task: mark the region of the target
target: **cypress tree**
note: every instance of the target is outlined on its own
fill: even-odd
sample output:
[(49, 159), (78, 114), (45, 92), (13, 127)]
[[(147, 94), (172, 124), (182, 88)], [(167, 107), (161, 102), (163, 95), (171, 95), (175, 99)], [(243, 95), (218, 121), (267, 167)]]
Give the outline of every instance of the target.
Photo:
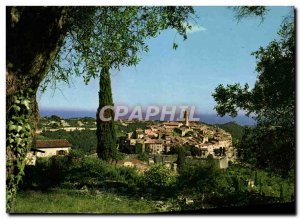
[(185, 161), (185, 151), (183, 147), (181, 146), (177, 146), (177, 153), (178, 155), (177, 162), (176, 162), (179, 168), (180, 168), (184, 165)]
[(117, 152), (116, 143), (116, 134), (114, 124), (114, 111), (111, 109), (106, 109), (104, 113), (104, 117), (107, 118), (111, 117), (110, 121), (102, 121), (100, 117), (100, 112), (103, 107), (108, 106), (113, 106), (113, 102), (110, 76), (108, 67), (102, 67), (100, 78), (99, 105), (96, 116), (97, 120), (97, 154), (99, 158), (109, 162), (113, 161), (116, 157)]

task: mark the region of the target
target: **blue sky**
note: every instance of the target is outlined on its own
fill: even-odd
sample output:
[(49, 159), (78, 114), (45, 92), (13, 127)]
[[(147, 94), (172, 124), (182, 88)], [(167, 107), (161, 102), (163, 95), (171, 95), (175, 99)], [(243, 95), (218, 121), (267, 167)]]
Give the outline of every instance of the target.
[[(158, 38), (147, 40), (150, 50), (147, 54), (143, 54), (141, 62), (135, 67), (122, 68), (118, 71), (111, 71), (113, 96), (115, 104), (121, 104), (129, 106), (141, 105), (146, 107), (148, 105), (195, 105), (199, 113), (215, 113), (214, 109), (215, 103), (211, 94), (218, 84), (247, 83), (252, 87), (256, 79), (255, 67), (257, 62), (250, 52), (256, 51), (261, 46), (265, 46), (272, 40), (277, 38), (277, 32), (284, 17), (290, 12), (291, 8), (287, 7), (269, 7), (270, 11), (263, 22), (258, 18), (246, 18), (238, 23), (232, 10), (225, 7), (195, 7), (199, 17), (198, 24), (188, 35), (186, 42), (172, 30), (165, 31)], [(60, 82), (57, 90), (48, 89), (45, 93), (38, 95), (38, 102), (41, 109), (96, 110), (98, 106), (98, 97), (99, 83), (98, 79), (92, 81), (86, 86), (81, 78), (72, 78), (70, 87)], [(174, 38), (179, 46), (176, 51), (172, 49)]]

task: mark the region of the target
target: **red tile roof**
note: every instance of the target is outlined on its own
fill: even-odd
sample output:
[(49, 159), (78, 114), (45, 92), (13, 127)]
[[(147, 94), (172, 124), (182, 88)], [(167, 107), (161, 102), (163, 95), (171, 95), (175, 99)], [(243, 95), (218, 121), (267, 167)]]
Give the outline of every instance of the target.
[(177, 122), (164, 122), (163, 125), (166, 126), (179, 126), (179, 123)]
[(148, 139), (143, 143), (148, 144), (162, 144), (163, 142), (163, 140), (157, 139)]
[(55, 139), (51, 140), (36, 140), (36, 148), (58, 148), (67, 147), (71, 147), (71, 144), (65, 139)]

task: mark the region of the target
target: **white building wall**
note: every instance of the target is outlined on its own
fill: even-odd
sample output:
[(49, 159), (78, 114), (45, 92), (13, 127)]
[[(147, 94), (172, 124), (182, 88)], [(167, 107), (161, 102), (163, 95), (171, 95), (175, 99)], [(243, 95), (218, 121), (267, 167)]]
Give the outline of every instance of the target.
[(39, 150), (45, 151), (45, 153), (37, 152), (35, 152), (35, 154), (32, 152), (31, 151), (27, 153), (25, 160), (26, 165), (35, 165), (36, 163), (36, 158), (39, 157), (49, 157), (57, 155), (57, 151), (64, 150), (62, 151), (66, 151), (66, 153), (69, 153), (70, 148), (69, 148), (63, 147), (65, 148), (43, 148)]
[(66, 151), (66, 153), (68, 153), (70, 149), (70, 148), (63, 147), (61, 148), (41, 148), (39, 149), (45, 151), (45, 153), (37, 152), (36, 156), (39, 157), (48, 157), (52, 156), (57, 155), (57, 151), (64, 150), (62, 151)]

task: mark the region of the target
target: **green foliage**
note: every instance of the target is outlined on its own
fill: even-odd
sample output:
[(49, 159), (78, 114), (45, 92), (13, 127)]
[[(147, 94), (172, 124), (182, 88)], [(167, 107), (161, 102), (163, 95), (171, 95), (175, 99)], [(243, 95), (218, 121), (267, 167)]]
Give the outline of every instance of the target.
[(156, 37), (164, 30), (170, 28), (175, 29), (185, 40), (187, 37), (186, 31), (190, 28), (190, 19), (194, 12), (193, 7), (176, 7), (172, 6), (162, 7), (136, 6), (121, 6), (115, 7), (67, 7), (69, 14), (68, 20), (71, 22), (63, 45), (55, 61), (51, 67), (50, 72), (44, 82), (43, 89), (48, 83), (60, 80), (68, 82), (68, 78), (75, 73), (75, 75), (82, 76), (87, 84), (91, 79), (100, 76), (100, 72), (103, 66), (118, 69), (123, 66), (130, 66), (138, 64), (141, 52), (147, 52), (149, 49), (145, 42), (146, 39)]
[(253, 53), (258, 61), (256, 69), (258, 73), (258, 79), (253, 89), (251, 91), (246, 83), (243, 89), (239, 84), (229, 85), (225, 88), (223, 85), (219, 85), (213, 94), (213, 96), (217, 103), (216, 109), (219, 115), (223, 115), (228, 114), (232, 116), (236, 116), (239, 109), (245, 110), (249, 114), (254, 112), (257, 116), (258, 123), (277, 125), (293, 126), (294, 122), (295, 96), (295, 86), (294, 82), (295, 74), (295, 39), (294, 24), (292, 23), (284, 23), (279, 32), (280, 40), (273, 41), (265, 48), (260, 48), (257, 52)]
[(127, 126), (124, 126), (122, 125), (118, 122), (115, 123), (115, 127), (117, 132), (119, 133), (123, 133), (124, 136), (124, 133), (134, 132), (137, 129), (141, 129), (145, 130), (148, 125), (152, 125), (154, 123), (151, 121), (136, 121), (132, 123), (128, 123)]
[(126, 153), (125, 153), (118, 151), (117, 152), (116, 157), (116, 161), (120, 160), (124, 160), (126, 156)]
[(252, 111), (252, 108), (250, 108), (251, 104), (251, 93), (249, 90), (249, 85), (247, 84), (242, 88), (240, 84), (235, 84), (231, 85), (227, 85), (225, 88), (223, 85), (218, 85), (215, 91), (212, 95), (217, 103), (216, 109), (219, 115), (223, 116), (226, 114), (228, 114), (233, 117), (237, 116), (238, 109), (237, 107), (242, 110), (249, 110), (249, 115)]
[(179, 175), (178, 182), (180, 187), (184, 187), (189, 184), (190, 189), (194, 189), (198, 191), (204, 192), (208, 192), (211, 191), (216, 188), (216, 183), (215, 178), (218, 173), (218, 171), (214, 162), (213, 159), (200, 160), (196, 159), (198, 160), (192, 160), (188, 162), (185, 163), (179, 170)]
[(71, 150), (68, 156), (56, 156), (49, 158), (38, 158), (35, 166), (27, 166), (26, 173), (23, 184), (23, 188), (32, 188), (47, 189), (68, 184), (70, 188), (75, 189), (84, 186), (93, 187), (98, 188), (96, 187), (106, 186), (106, 181), (113, 181), (127, 187), (132, 187), (141, 184), (141, 178), (135, 168), (117, 167), (93, 156), (86, 156), (81, 150)]
[[(66, 188), (73, 192), (77, 192), (79, 189), (86, 188), (90, 191), (95, 189), (108, 191), (112, 187), (116, 193), (122, 193), (123, 189), (126, 188), (126, 195), (133, 197), (133, 191), (139, 190), (143, 191), (137, 197), (144, 193), (146, 188), (150, 188), (155, 189), (147, 193), (153, 198), (164, 194), (176, 199), (178, 196), (182, 195), (194, 198), (196, 205), (198, 199), (203, 201), (213, 207), (245, 205), (263, 202), (285, 202), (292, 201), (295, 190), (294, 180), (290, 178), (285, 179), (277, 175), (239, 165), (233, 165), (225, 170), (221, 170), (217, 169), (212, 159), (196, 159), (188, 160), (183, 167), (179, 169), (177, 177), (173, 172), (161, 165), (155, 164), (147, 171), (143, 175), (137, 172), (136, 168), (117, 167), (106, 162), (96, 157), (83, 155), (82, 152), (74, 150), (70, 152), (69, 156), (38, 159), (36, 166), (28, 167), (26, 174), (24, 180), (23, 188), (30, 188), (50, 190), (49, 195), (53, 188)], [(248, 180), (255, 180), (254, 187), (248, 187)]]
[(143, 152), (144, 153), (139, 153), (138, 155), (138, 159), (144, 161), (148, 162), (149, 158), (149, 155), (147, 153)]
[(37, 187), (41, 189), (46, 189), (59, 185), (63, 179), (64, 179), (68, 169), (68, 158), (63, 156), (53, 156), (55, 157), (47, 158), (37, 158), (36, 162), (36, 166), (26, 166), (25, 171), (25, 178), (24, 176), (22, 187), (24, 188), (28, 188)]
[[(294, 178), (284, 178), (279, 175), (272, 173), (260, 170), (250, 169), (246, 167), (238, 165), (230, 167), (227, 171), (230, 175), (234, 176), (239, 179), (240, 183), (240, 191), (251, 191), (267, 197), (275, 197), (279, 199), (282, 196), (284, 196), (284, 201), (291, 201), (291, 195), (295, 192), (294, 183)], [(254, 187), (252, 188), (247, 186), (247, 182), (249, 179), (254, 180)]]
[(81, 159), (83, 158), (85, 154), (83, 150), (79, 149), (73, 149), (69, 151), (69, 155), (68, 155), (71, 159), (75, 158), (73, 159)]
[(59, 127), (58, 123), (53, 123), (49, 126), (53, 129), (58, 129), (60, 126)]
[(89, 154), (96, 153), (96, 148), (97, 142), (96, 131), (92, 130), (77, 130), (68, 132), (63, 130), (59, 130), (57, 131), (51, 132), (49, 131), (43, 132), (43, 136), (49, 139), (67, 139), (72, 145), (72, 149), (78, 149), (83, 150), (85, 154)]
[(200, 148), (193, 146), (191, 148), (190, 146), (190, 151), (192, 156), (195, 157), (196, 156), (200, 156), (201, 155), (201, 151)]
[[(116, 133), (113, 120), (114, 114), (112, 110), (106, 110), (106, 118), (113, 118), (109, 121), (104, 121), (99, 117), (99, 113), (104, 106), (113, 106), (111, 86), (109, 71), (111, 68), (120, 69), (120, 66), (129, 66), (136, 65), (139, 61), (138, 52), (148, 51), (148, 48), (144, 41), (150, 37), (155, 37), (162, 30), (172, 27), (176, 29), (186, 40), (186, 26), (183, 22), (186, 20), (188, 15), (193, 12), (193, 8), (183, 7), (120, 7), (103, 7), (95, 10), (91, 23), (87, 23), (87, 28), (78, 30), (70, 35), (71, 42), (73, 42), (73, 48), (77, 48), (84, 62), (83, 66), (88, 70), (88, 74), (83, 76), (88, 83), (91, 77), (95, 78), (100, 71), (100, 80), (99, 107), (97, 113), (97, 139), (98, 137), (97, 151), (98, 157), (106, 161), (110, 161), (116, 159)], [(88, 39), (86, 34), (89, 34)]]
[(259, 16), (263, 20), (265, 15), (266, 15), (269, 10), (264, 6), (236, 6), (232, 8), (235, 10), (235, 16), (238, 21), (239, 21), (244, 18), (249, 17), (255, 17)]
[[(39, 16), (47, 21), (43, 28), (48, 31), (41, 39), (31, 54), (23, 59), (17, 59), (14, 71), (18, 73), (22, 66), (23, 78), (16, 75), (16, 82), (20, 79), (27, 81), (36, 89), (44, 77), (44, 85), (52, 81), (54, 85), (59, 80), (67, 82), (69, 77), (74, 74), (83, 76), (86, 83), (93, 77), (97, 76), (102, 68), (118, 68), (125, 66), (135, 65), (139, 62), (138, 51), (149, 51), (143, 40), (149, 37), (155, 37), (162, 30), (169, 28), (174, 28), (186, 39), (186, 29), (191, 27), (183, 22), (188, 20), (188, 16), (194, 12), (192, 7), (59, 7), (39, 12), (40, 8), (26, 10), (22, 7), (7, 8), (17, 14), (22, 12), (30, 14), (29, 19), (19, 23), (21, 28), (16, 28), (18, 34), (12, 31), (11, 36), (27, 35), (28, 44), (15, 47), (12, 51), (18, 51), (23, 55), (22, 49), (33, 46), (29, 43), (35, 43), (34, 32), (32, 28), (36, 29), (34, 24)], [(7, 184), (7, 200), (9, 206), (17, 185), (22, 175), (29, 133), (18, 133), (27, 128), (29, 114), (29, 99), (20, 100), (18, 96), (9, 107), (7, 121), (8, 136), (7, 151), (7, 166), (8, 171)], [(99, 153), (106, 159), (113, 158), (115, 153), (115, 135), (113, 125), (102, 130), (113, 135), (107, 137), (108, 141), (103, 141), (105, 147), (114, 146), (104, 153)], [(36, 59), (36, 54), (43, 54), (40, 58), (43, 67), (38, 67), (31, 62)], [(14, 22), (8, 22), (9, 30), (14, 29)], [(33, 65), (37, 69), (29, 71)], [(23, 118), (22, 125), (18, 124)], [(63, 46), (60, 42), (64, 39)], [(46, 90), (43, 85), (41, 90)], [(8, 17), (8, 21), (14, 20)], [(20, 120), (16, 117), (24, 117)], [(22, 110), (25, 105), (26, 111)], [(23, 106), (15, 105), (21, 103)], [(18, 132), (10, 135), (14, 131)]]
[(11, 108), (7, 112), (6, 135), (6, 166), (7, 170), (6, 175), (6, 201), (7, 211), (11, 211), (10, 210), (12, 206), (14, 197), (16, 193), (18, 185), (22, 178), (24, 174), (25, 158), (27, 153), (30, 149), (32, 139), (31, 138), (31, 127), (29, 122), (30, 108), (30, 97), (33, 92), (30, 88), (25, 92), (21, 91), (13, 97)]
[(244, 131), (245, 127), (240, 125), (235, 122), (227, 122), (229, 123), (221, 124), (217, 124), (217, 126), (223, 129), (227, 132), (231, 134), (232, 138), (239, 141), (241, 140), (244, 133)]
[(97, 214), (134, 214), (141, 213), (143, 214), (157, 212), (155, 202), (150, 202), (149, 200), (133, 199), (132, 197), (111, 193), (106, 191), (92, 190), (88, 192), (68, 189), (55, 189), (47, 192), (39, 191), (23, 191), (18, 194), (17, 197), (16, 203), (11, 213), (24, 214), (28, 213), (43, 214), (51, 213), (70, 214), (77, 214), (75, 213), (88, 214), (94, 213)]
[(103, 121), (100, 117), (100, 113), (102, 108), (106, 106), (113, 106), (113, 101), (111, 87), (111, 82), (109, 72), (109, 68), (105, 67), (101, 70), (100, 84), (99, 101), (99, 107), (97, 111), (97, 133), (96, 131), (97, 139), (97, 151), (98, 157), (106, 161), (116, 160), (117, 150), (117, 142), (115, 126), (114, 115), (114, 111), (111, 109), (106, 109), (103, 115), (106, 119), (110, 118), (110, 121)]
[(215, 90), (213, 96), (218, 105), (215, 108), (221, 116), (228, 114), (232, 116), (236, 116), (239, 109), (246, 111), (248, 115), (255, 114), (258, 126), (255, 128), (248, 128), (241, 142), (238, 146), (242, 159), (260, 168), (264, 168), (284, 174), (295, 167), (295, 41), (294, 18), (284, 21), (278, 34), (280, 38), (271, 42), (266, 48), (261, 48), (252, 54), (257, 58), (257, 65), (256, 70), (259, 75), (252, 91), (247, 84), (242, 88), (240, 84), (228, 85), (226, 87), (219, 85)]
[[(237, 206), (255, 204), (262, 204), (278, 202), (285, 202), (292, 201), (295, 190), (294, 186), (294, 182), (292, 178), (285, 179), (280, 176), (256, 169), (252, 169), (248, 167), (239, 165), (232, 165), (227, 169), (224, 170), (216, 169), (212, 162), (205, 160), (201, 160), (193, 159), (189, 165), (186, 165), (179, 170), (179, 175), (177, 181), (179, 191), (183, 194), (193, 197), (195, 204), (195, 209), (201, 203), (211, 207), (232, 206)], [(250, 182), (254, 181), (253, 187)]]
[(61, 118), (60, 117), (55, 115), (51, 115), (49, 118), (52, 120), (59, 122), (60, 122)]
[(181, 168), (185, 163), (186, 158), (185, 160), (186, 153), (185, 148), (182, 146), (176, 146), (175, 150), (178, 155), (178, 158), (176, 162), (179, 168)]
[(148, 187), (150, 187), (158, 189), (165, 189), (165, 188), (174, 186), (175, 182), (176, 182), (176, 178), (169, 169), (168, 169), (162, 165), (158, 164), (156, 164), (152, 166), (151, 167), (148, 171), (146, 171), (144, 175), (145, 179), (145, 181), (144, 181)]
[(267, 128), (263, 126), (259, 126), (254, 128), (247, 128), (241, 142), (236, 145), (238, 152), (241, 161), (246, 162), (261, 168), (276, 172), (286, 176), (289, 174), (289, 170), (293, 170), (295, 167), (295, 155), (294, 153), (295, 149), (294, 140), (290, 136), (294, 136), (294, 130), (288, 130), (282, 127), (272, 128)]
[[(91, 78), (100, 77), (99, 107), (97, 113), (97, 151), (98, 157), (104, 160), (109, 161), (116, 159), (116, 133), (113, 120), (106, 122), (101, 121), (99, 117), (100, 110), (105, 106), (112, 106), (113, 104), (109, 71), (113, 68), (118, 70), (123, 66), (128, 66), (137, 65), (140, 59), (138, 54), (148, 51), (148, 47), (145, 42), (146, 39), (157, 36), (163, 30), (170, 28), (176, 29), (179, 34), (183, 36), (184, 40), (187, 38), (186, 30), (191, 27), (189, 24), (189, 16), (195, 12), (192, 7), (125, 7), (121, 6), (117, 7), (68, 7), (71, 24), (65, 39), (64, 44), (58, 54), (54, 63), (51, 63), (50, 73), (45, 80), (45, 85), (53, 79), (59, 79), (67, 82), (69, 77), (74, 73), (83, 77), (87, 84)], [(113, 110), (107, 110), (108, 116), (114, 117)]]

